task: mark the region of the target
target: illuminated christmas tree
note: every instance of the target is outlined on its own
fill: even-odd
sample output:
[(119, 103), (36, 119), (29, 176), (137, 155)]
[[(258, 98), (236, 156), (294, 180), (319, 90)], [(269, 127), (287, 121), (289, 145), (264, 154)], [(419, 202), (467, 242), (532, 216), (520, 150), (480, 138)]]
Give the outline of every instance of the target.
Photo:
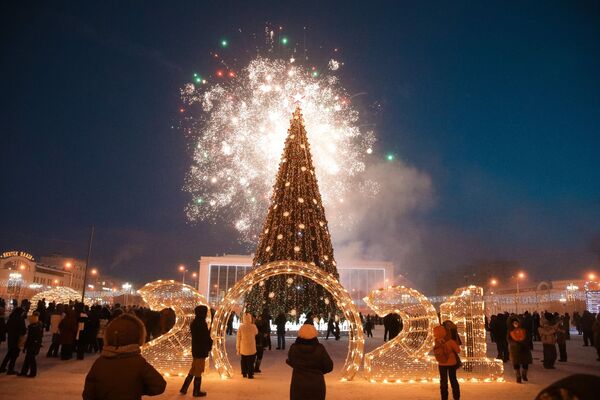
[[(301, 261), (315, 265), (338, 277), (329, 230), (319, 190), (301, 110), (297, 107), (292, 118), (272, 195), (267, 217), (261, 233), (253, 262), (254, 267), (280, 260), (290, 260)], [(295, 275), (281, 275), (270, 279), (253, 289), (246, 299), (249, 310), (257, 314), (267, 307), (273, 317), (280, 312), (300, 315), (308, 312), (325, 317), (335, 309), (328, 292), (319, 285), (305, 278)]]

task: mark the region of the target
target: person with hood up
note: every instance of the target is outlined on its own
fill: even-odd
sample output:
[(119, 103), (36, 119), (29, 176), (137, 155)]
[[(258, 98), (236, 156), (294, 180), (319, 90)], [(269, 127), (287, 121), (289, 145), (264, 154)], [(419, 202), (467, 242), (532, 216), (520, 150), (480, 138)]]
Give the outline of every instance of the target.
[(15, 307), (9, 316), (6, 326), (7, 338), (8, 336), (7, 345), (7, 353), (0, 367), (0, 374), (5, 372), (9, 375), (13, 375), (16, 374), (14, 367), (20, 351), (19, 344), (20, 338), (26, 334), (26, 329), (25, 322), (23, 318), (23, 308), (19, 307)]
[(460, 400), (460, 388), (456, 374), (458, 367), (458, 353), (460, 353), (460, 347), (458, 343), (452, 339), (452, 334), (443, 324), (435, 327), (433, 331), (435, 340), (433, 351), (437, 362), (440, 376), (440, 391), (442, 400), (448, 400), (448, 379), (452, 389), (453, 400)]
[(133, 315), (124, 313), (114, 319), (107, 325), (105, 333), (105, 345), (100, 356), (94, 363), (86, 376), (84, 389), (82, 394), (83, 400), (138, 400), (145, 395), (152, 396), (162, 394), (166, 386), (166, 382), (158, 371), (147, 362), (141, 355), (140, 346), (145, 342), (146, 332), (143, 322)]
[(201, 391), (202, 374), (205, 370), (205, 362), (211, 350), (213, 342), (210, 336), (210, 332), (206, 320), (208, 309), (206, 306), (200, 305), (195, 308), (195, 319), (191, 322), (190, 327), (192, 338), (192, 353), (193, 359), (191, 368), (179, 392), (185, 395), (192, 380), (194, 381), (193, 392), (193, 397), (202, 397), (206, 396), (206, 392)]
[(530, 347), (529, 338), (530, 337), (527, 332), (521, 325), (520, 320), (516, 317), (511, 317), (509, 326), (507, 339), (509, 348), (509, 357), (515, 371), (516, 380), (517, 384), (523, 381), (528, 381), (528, 368), (529, 364), (532, 364), (532, 355)]
[(36, 357), (40, 350), (42, 344), (43, 334), (43, 324), (40, 320), (40, 315), (38, 311), (35, 311), (29, 318), (29, 324), (27, 330), (27, 336), (23, 351), (26, 355), (21, 371), (18, 376), (35, 377), (37, 373), (37, 368)]
[(254, 375), (254, 367), (257, 350), (256, 345), (256, 335), (258, 334), (258, 330), (252, 319), (252, 315), (248, 313), (245, 313), (237, 332), (236, 341), (236, 348), (237, 354), (241, 356), (241, 368), (243, 377), (246, 378), (253, 379)]
[(557, 341), (557, 328), (555, 325), (551, 325), (549, 321), (544, 316), (540, 321), (540, 325), (541, 325), (538, 329), (541, 339), (543, 346), (543, 364), (545, 369), (555, 369), (554, 365), (556, 361), (557, 355), (556, 345)]
[(299, 329), (298, 336), (294, 344), (291, 344), (286, 363), (291, 366), (293, 370), (290, 388), (290, 400), (324, 400), (326, 396), (326, 387), (324, 374), (331, 372), (333, 369), (333, 362), (323, 345), (318, 342), (317, 335), (317, 331), (314, 325), (310, 324), (305, 324)]

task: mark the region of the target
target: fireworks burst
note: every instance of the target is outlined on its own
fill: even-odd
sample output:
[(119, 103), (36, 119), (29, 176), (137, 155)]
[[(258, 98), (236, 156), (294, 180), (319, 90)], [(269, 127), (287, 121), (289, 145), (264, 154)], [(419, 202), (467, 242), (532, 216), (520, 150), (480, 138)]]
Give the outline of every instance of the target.
[(373, 133), (362, 131), (359, 126), (359, 114), (349, 100), (349, 96), (334, 73), (342, 63), (330, 59), (328, 71), (321, 73), (314, 68), (306, 68), (296, 63), (294, 59), (279, 59), (256, 57), (238, 72), (218, 70), (215, 75), (220, 81), (211, 85), (198, 76), (182, 89), (182, 99), (188, 104), (200, 104), (199, 116), (189, 117), (194, 123), (186, 130), (195, 143), (193, 163), (187, 177), (185, 188), (193, 197), (186, 210), (188, 218), (192, 221), (222, 221), (235, 227), (243, 241), (254, 242), (265, 216), (293, 110), (297, 102), (301, 105), (322, 197), (331, 223), (338, 226), (351, 220), (341, 210), (345, 207), (338, 207), (347, 195), (365, 188), (363, 173), (375, 139)]

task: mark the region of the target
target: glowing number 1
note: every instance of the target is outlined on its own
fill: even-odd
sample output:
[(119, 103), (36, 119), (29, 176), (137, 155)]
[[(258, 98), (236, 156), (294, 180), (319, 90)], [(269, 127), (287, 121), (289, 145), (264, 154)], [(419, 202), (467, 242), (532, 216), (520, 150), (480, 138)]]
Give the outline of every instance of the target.
[(474, 286), (468, 287), (458, 288), (450, 298), (440, 306), (441, 322), (449, 320), (456, 324), (462, 341), (462, 351), (463, 371), (459, 374), (466, 379), (476, 381), (490, 381), (494, 380), (503, 381), (503, 363), (499, 360), (490, 359), (486, 357), (486, 338), (484, 312), (483, 288)]
[(427, 380), (437, 376), (437, 364), (434, 358), (428, 355), (433, 347), (434, 340), (432, 332), (434, 326), (438, 325), (438, 317), (435, 309), (429, 300), (416, 290), (399, 286), (372, 291), (370, 296), (363, 298), (367, 305), (381, 317), (391, 313), (399, 314), (403, 322), (403, 329), (397, 337), (365, 355), (364, 368), (366, 378), (372, 382), (410, 382)]

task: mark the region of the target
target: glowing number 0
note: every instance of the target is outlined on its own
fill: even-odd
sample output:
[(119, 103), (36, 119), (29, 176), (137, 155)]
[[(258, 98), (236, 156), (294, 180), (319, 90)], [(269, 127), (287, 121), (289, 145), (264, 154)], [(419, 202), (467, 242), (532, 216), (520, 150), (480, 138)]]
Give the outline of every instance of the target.
[(372, 382), (409, 382), (429, 380), (437, 375), (437, 364), (434, 358), (428, 355), (434, 343), (432, 331), (434, 326), (438, 324), (438, 317), (435, 309), (429, 300), (416, 290), (400, 286), (373, 291), (369, 296), (364, 298), (367, 305), (381, 317), (391, 313), (396, 313), (401, 316), (403, 323), (403, 329), (397, 337), (365, 355), (364, 365), (365, 377)]

